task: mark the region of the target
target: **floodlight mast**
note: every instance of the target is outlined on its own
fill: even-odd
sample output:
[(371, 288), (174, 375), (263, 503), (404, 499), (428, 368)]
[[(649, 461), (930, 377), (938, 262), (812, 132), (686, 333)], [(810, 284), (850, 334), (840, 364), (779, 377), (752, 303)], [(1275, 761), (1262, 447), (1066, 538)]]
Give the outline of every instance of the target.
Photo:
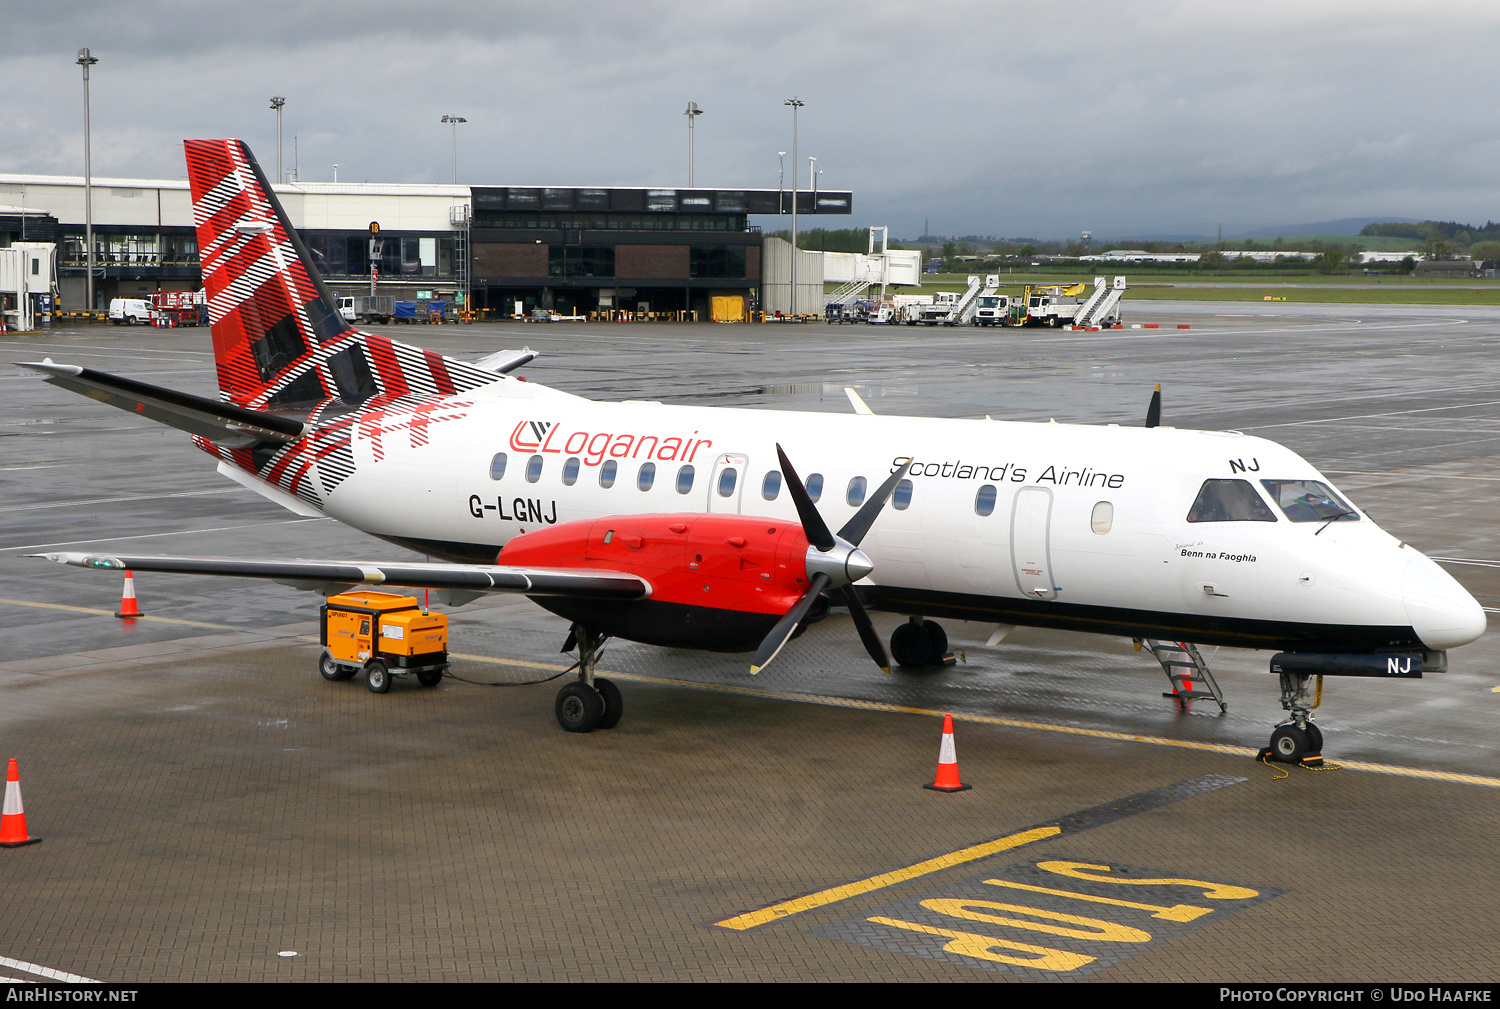
[(791, 293), (791, 314), (794, 318), (798, 314), (796, 309), (797, 289), (796, 285), (797, 271), (797, 176), (798, 110), (806, 104), (795, 96), (784, 101), (784, 105), (792, 108), (793, 120), (793, 139), (792, 152), (793, 164), (791, 226), (791, 262), (790, 271)]
[(456, 126), (461, 123), (466, 123), (467, 119), (463, 117), (453, 116), (445, 114), (439, 122), (446, 124), (451, 124), (452, 138), (452, 170), (453, 184), (457, 186), (456, 134)]
[(82, 67), (84, 98), (85, 210), (86, 226), (86, 258), (87, 270), (86, 287), (87, 309), (91, 314), (95, 308), (94, 286), (95, 254), (92, 230), (90, 114), (89, 83), (91, 66), (98, 62), (97, 57), (93, 57), (88, 48), (80, 48), (75, 62)]
[(690, 101), (684, 113), (688, 120), (689, 140), (689, 188), (694, 188), (694, 122), (697, 116), (701, 115), (703, 111), (694, 101)]
[(276, 129), (277, 135), (277, 166), (276, 181), (279, 185), (285, 181), (283, 177), (282, 138), (282, 110), (286, 102), (286, 98), (282, 96), (273, 96), (270, 100), (270, 108), (276, 112), (277, 125)]

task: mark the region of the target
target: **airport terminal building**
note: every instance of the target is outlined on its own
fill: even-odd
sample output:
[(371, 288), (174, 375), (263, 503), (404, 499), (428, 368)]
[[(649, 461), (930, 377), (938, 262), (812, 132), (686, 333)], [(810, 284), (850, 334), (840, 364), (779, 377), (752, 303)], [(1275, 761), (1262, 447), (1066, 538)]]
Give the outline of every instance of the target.
[[(747, 312), (764, 305), (764, 238), (752, 215), (791, 215), (794, 193), (777, 190), (475, 186), (297, 182), (274, 187), (279, 199), (331, 287), (338, 294), (369, 294), (373, 264), (379, 292), (402, 300), (455, 299), (493, 316), (526, 314), (539, 307), (563, 314), (696, 311), (700, 319), (711, 318), (716, 305), (740, 303)], [(201, 282), (187, 181), (95, 177), (92, 183), (96, 310), (115, 297), (143, 297), (154, 291), (198, 289)], [(86, 308), (85, 198), (83, 177), (0, 174), (0, 247), (22, 240), (56, 242), (63, 310)], [(851, 214), (851, 192), (796, 192), (798, 215)], [(370, 222), (380, 224), (380, 246), (372, 264)]]

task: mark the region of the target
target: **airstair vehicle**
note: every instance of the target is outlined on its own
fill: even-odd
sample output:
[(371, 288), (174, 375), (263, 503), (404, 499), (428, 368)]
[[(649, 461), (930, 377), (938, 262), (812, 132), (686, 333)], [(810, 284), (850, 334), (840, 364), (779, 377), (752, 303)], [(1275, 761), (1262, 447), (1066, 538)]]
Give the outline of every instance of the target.
[(868, 279), (856, 279), (847, 282), (824, 296), (825, 311), (830, 305), (848, 306), (861, 297), (871, 285), (872, 281)]
[(1107, 283), (1105, 276), (1094, 277), (1094, 291), (1074, 315), (1073, 322), (1074, 327), (1089, 327), (1098, 326), (1112, 328), (1119, 323), (1119, 305), (1126, 288), (1126, 278), (1122, 276), (1115, 276), (1112, 283)]
[[(946, 325), (963, 325), (972, 322), (981, 292), (985, 289), (985, 279), (977, 275), (968, 276), (968, 288), (960, 297), (947, 316), (940, 321)], [(991, 277), (997, 283), (999, 278)]]

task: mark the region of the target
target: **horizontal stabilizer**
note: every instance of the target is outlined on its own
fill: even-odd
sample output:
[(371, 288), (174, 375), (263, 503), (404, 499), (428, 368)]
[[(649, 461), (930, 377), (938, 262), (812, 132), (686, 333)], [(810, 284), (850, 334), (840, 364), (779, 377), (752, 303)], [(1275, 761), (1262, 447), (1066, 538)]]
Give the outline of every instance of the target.
[(540, 353), (527, 347), (520, 350), (504, 350), (488, 355), (473, 363), (475, 367), (499, 374), (509, 374), (536, 359)]
[(386, 585), (480, 593), (500, 592), (539, 596), (625, 600), (646, 598), (652, 593), (649, 583), (635, 575), (605, 570), (532, 569), (506, 566), (428, 563), (297, 560), (251, 560), (205, 557), (137, 556), (76, 552), (28, 555), (72, 566), (102, 570), (123, 570), (257, 578), (328, 588), (357, 585)]
[(217, 445), (228, 448), (246, 447), (265, 442), (283, 444), (302, 436), (304, 424), (293, 418), (274, 415), (77, 366), (57, 364), (48, 359), (41, 362), (20, 362), (23, 366), (45, 374), (47, 382), (154, 421), (204, 438)]

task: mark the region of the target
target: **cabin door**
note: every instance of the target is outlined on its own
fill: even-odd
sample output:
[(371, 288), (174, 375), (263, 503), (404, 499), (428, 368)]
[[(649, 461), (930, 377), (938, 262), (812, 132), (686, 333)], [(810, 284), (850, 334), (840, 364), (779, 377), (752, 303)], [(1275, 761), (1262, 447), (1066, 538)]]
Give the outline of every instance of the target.
[(1057, 596), (1050, 561), (1050, 518), (1052, 507), (1052, 491), (1046, 488), (1024, 487), (1016, 493), (1012, 510), (1011, 543), (1013, 565), (1017, 587), (1023, 597), (1038, 599), (1052, 599)]

